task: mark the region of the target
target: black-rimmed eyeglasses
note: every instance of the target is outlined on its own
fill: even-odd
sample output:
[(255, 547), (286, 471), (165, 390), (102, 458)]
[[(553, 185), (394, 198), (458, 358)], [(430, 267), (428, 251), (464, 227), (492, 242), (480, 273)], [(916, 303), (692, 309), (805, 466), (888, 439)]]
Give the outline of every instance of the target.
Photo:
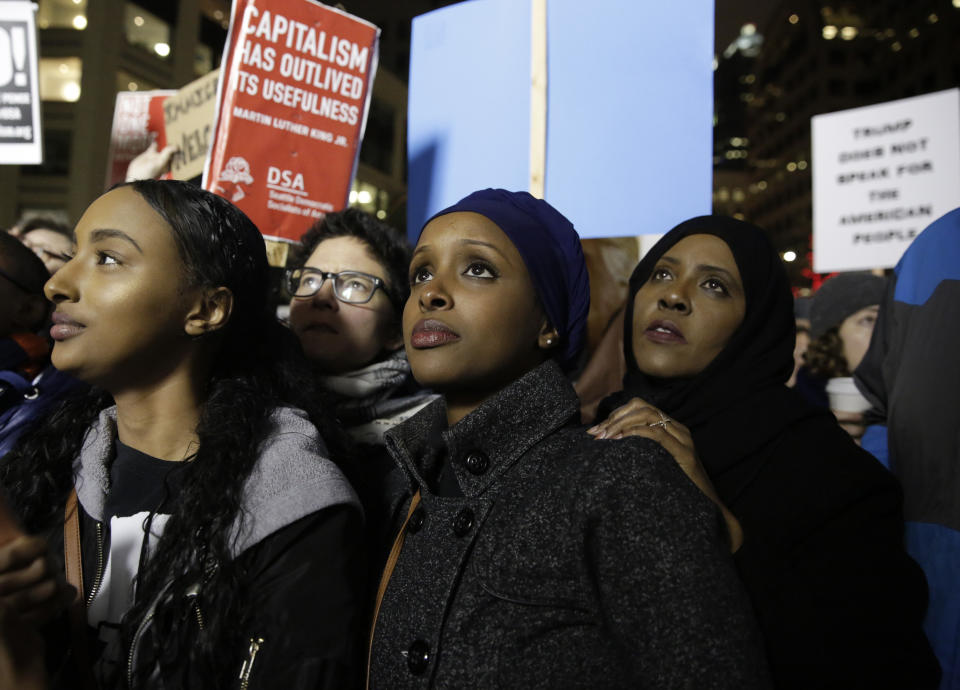
[(358, 271), (327, 272), (310, 268), (290, 270), (286, 271), (286, 286), (289, 293), (293, 298), (302, 299), (313, 297), (322, 287), (326, 280), (332, 279), (334, 295), (339, 301), (352, 304), (363, 304), (370, 301), (378, 288), (388, 295), (385, 282), (381, 278)]

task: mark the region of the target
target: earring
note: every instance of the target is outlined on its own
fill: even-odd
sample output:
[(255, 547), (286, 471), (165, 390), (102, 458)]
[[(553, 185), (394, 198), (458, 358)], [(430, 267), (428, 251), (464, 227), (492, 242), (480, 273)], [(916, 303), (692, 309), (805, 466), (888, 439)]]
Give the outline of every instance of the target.
[(549, 347), (553, 346), (554, 342), (554, 340), (552, 337), (548, 337), (545, 342), (547, 343), (545, 344)]

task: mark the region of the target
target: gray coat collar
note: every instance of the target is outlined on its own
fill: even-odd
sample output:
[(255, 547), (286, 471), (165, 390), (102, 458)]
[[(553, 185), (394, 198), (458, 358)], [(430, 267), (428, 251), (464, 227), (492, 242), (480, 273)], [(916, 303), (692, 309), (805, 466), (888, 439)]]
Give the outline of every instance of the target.
[[(339, 504), (359, 505), (356, 494), (337, 466), (326, 457), (326, 448), (316, 429), (302, 410), (280, 406), (270, 416), (272, 427), (261, 444), (260, 456), (245, 484), (243, 508), (232, 526), (233, 555), (236, 556), (279, 529), (321, 509)], [(84, 510), (96, 520), (102, 521), (105, 502), (110, 488), (109, 464), (114, 452), (114, 441), (116, 437), (116, 406), (102, 410), (97, 421), (86, 434), (79, 456), (75, 459), (73, 468), (78, 499)]]
[[(502, 390), (450, 428), (446, 428), (446, 406), (442, 398), (432, 403), (418, 414), (386, 433), (386, 446), (411, 481), (411, 487), (429, 491), (424, 476), (429, 473), (428, 466), (437, 453), (436, 445), (440, 439), (453, 465), (457, 479), (465, 495), (474, 496), (481, 494), (524, 453), (548, 435), (565, 424), (579, 421), (579, 401), (573, 388), (558, 365), (552, 360), (548, 360)], [(480, 474), (470, 473), (464, 461), (472, 453), (482, 454), (490, 465)]]

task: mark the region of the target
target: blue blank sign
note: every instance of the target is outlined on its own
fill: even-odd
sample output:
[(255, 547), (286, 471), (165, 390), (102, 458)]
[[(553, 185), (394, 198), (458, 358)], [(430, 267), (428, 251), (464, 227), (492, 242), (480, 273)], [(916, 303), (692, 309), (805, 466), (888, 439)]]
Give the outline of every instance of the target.
[[(548, 105), (545, 198), (573, 221), (582, 237), (607, 237), (662, 233), (685, 218), (711, 212), (712, 118), (713, 0), (679, 0), (675, 3), (636, 3), (613, 0), (547, 0)], [(531, 46), (531, 0), (471, 0), (417, 17), (413, 22), (408, 111), (408, 231), (414, 240), (425, 219), (474, 190), (487, 187), (527, 190), (529, 185)]]

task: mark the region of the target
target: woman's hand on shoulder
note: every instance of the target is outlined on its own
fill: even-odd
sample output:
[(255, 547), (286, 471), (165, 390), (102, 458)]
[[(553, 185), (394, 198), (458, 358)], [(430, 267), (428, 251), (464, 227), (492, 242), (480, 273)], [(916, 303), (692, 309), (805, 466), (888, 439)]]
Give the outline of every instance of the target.
[(638, 436), (656, 441), (674, 457), (688, 476), (703, 471), (697, 458), (693, 440), (689, 429), (679, 422), (670, 418), (657, 408), (635, 396), (626, 404), (613, 411), (607, 419), (586, 430), (597, 439), (620, 439), (631, 436)]
[(46, 541), (40, 537), (22, 535), (0, 546), (0, 605), (25, 623), (41, 625), (61, 613), (76, 596), (76, 590), (64, 581), (63, 577), (51, 563), (47, 555)]
[(662, 411), (639, 398), (632, 398), (629, 402), (613, 411), (607, 419), (586, 430), (597, 439), (619, 439), (634, 436), (651, 439), (660, 444), (675, 460), (691, 481), (721, 510), (730, 536), (731, 552), (735, 552), (743, 543), (743, 533), (739, 522), (720, 500), (710, 479), (699, 460), (691, 433), (686, 426), (666, 415)]

